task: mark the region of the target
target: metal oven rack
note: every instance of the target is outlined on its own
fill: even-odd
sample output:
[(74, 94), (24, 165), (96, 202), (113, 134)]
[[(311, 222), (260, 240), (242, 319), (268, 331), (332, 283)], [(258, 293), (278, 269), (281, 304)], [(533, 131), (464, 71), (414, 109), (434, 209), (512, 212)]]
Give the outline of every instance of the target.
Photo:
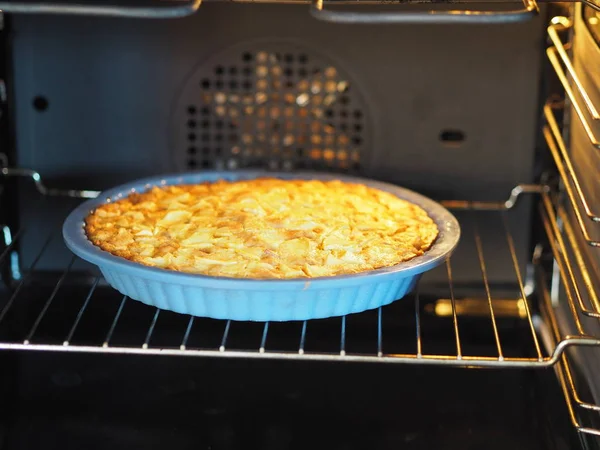
[[(588, 140), (589, 150), (594, 153), (600, 149), (600, 142), (595, 132), (600, 119), (600, 114), (581, 82), (569, 55), (570, 43), (564, 44), (560, 35), (569, 32), (574, 24), (569, 18), (558, 16), (552, 19), (547, 31), (550, 44), (546, 54), (565, 92), (566, 101), (549, 100), (544, 107), (544, 120), (543, 134), (558, 173), (564, 198), (557, 208), (557, 220), (550, 243), (572, 314), (574, 326), (582, 332), (584, 320), (600, 320), (600, 304), (592, 275), (588, 271), (581, 245), (591, 247), (591, 251), (600, 251), (600, 242), (591, 235), (592, 227), (599, 227), (600, 216), (583, 189), (581, 177), (577, 172), (568, 147), (564, 139), (556, 114), (562, 112), (567, 101), (574, 114), (573, 120), (579, 121)], [(600, 406), (593, 401), (585, 400), (578, 387), (569, 352), (565, 351), (560, 357), (555, 369), (564, 394), (572, 423), (579, 432), (600, 436), (600, 428), (585, 425), (586, 413), (600, 413)], [(541, 329), (544, 341), (550, 348), (562, 340), (555, 314), (552, 310), (550, 294), (543, 279), (539, 284), (542, 299), (540, 312), (543, 319)]]
[[(480, 271), (483, 296), (478, 298), (457, 298), (452, 258), (445, 263), (447, 285), (440, 290), (434, 303), (422, 309), (420, 289), (411, 297), (373, 312), (327, 320), (285, 324), (275, 323), (253, 324), (188, 317), (166, 327), (172, 331), (167, 342), (161, 342), (160, 328), (172, 313), (141, 305), (124, 297), (114, 298), (110, 310), (103, 311), (105, 328), (94, 341), (78, 342), (77, 337), (81, 324), (91, 312), (95, 303), (105, 304), (102, 298), (103, 280), (98, 275), (78, 299), (66, 299), (62, 290), (75, 275), (71, 272), (75, 256), (58, 279), (54, 278), (46, 298), (34, 307), (27, 305), (28, 317), (19, 331), (0, 341), (0, 349), (158, 355), (285, 359), (382, 363), (431, 364), (474, 367), (548, 367), (558, 362), (567, 348), (574, 345), (600, 346), (600, 339), (588, 334), (581, 323), (577, 334), (560, 336), (551, 347), (544, 348), (537, 325), (540, 321), (539, 313), (534, 309), (532, 280), (523, 280), (509, 224), (511, 211), (522, 196), (531, 195), (540, 197), (540, 215), (565, 285), (578, 287), (572, 281), (573, 263), (564, 257), (568, 243), (562, 239), (552, 197), (545, 187), (534, 185), (516, 186), (506, 202), (445, 201), (445, 206), (461, 214), (468, 214), (477, 221), (485, 216), (492, 217), (503, 231), (502, 246), (513, 265), (515, 285), (519, 287), (517, 298), (496, 296), (488, 281), (489, 254), (476, 225), (462, 240), (472, 239), (477, 250), (477, 265)], [(0, 311), (0, 331), (16, 319), (9, 319), (14, 310), (25, 307), (32, 270), (18, 280)], [(138, 337), (123, 343), (115, 342), (115, 334), (124, 311), (135, 307), (144, 318)], [(424, 316), (433, 314), (447, 319), (447, 340), (453, 344), (441, 351), (432, 350), (427, 338), (430, 334)], [(33, 179), (39, 192), (46, 194), (88, 197), (98, 195), (92, 191), (57, 191), (46, 188), (37, 172), (4, 168), (1, 172), (6, 176), (28, 176)], [(474, 333), (469, 324), (473, 315), (477, 316), (479, 334), (491, 344), (495, 351), (488, 355), (479, 348), (469, 350), (461, 337), (463, 333)], [(61, 324), (61, 328), (40, 334), (53, 310), (61, 311), (62, 317), (69, 317), (70, 322)], [(370, 345), (358, 347), (352, 343), (356, 320), (363, 320), (360, 325), (361, 332), (368, 331)], [(272, 336), (283, 329), (291, 337), (285, 350), (270, 346)], [(580, 310), (589, 310), (580, 297), (569, 290), (569, 302), (575, 318)], [(412, 330), (398, 328), (390, 322), (397, 315), (412, 316)], [(515, 339), (516, 335), (522, 347), (526, 348), (524, 354), (512, 354), (506, 350), (505, 341)], [(18, 241), (19, 231), (0, 256), (0, 262), (7, 258)], [(232, 335), (256, 336), (253, 341), (232, 342)], [(502, 327), (502, 321), (509, 315), (518, 323)], [(48, 245), (47, 240), (36, 260), (42, 256)]]

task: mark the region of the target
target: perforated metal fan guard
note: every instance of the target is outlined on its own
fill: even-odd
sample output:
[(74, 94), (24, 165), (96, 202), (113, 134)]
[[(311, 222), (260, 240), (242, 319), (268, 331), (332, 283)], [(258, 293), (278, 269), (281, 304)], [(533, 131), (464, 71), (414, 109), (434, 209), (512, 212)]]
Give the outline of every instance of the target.
[(205, 168), (210, 169), (264, 168), (274, 170), (308, 169), (352, 173), (359, 172), (368, 144), (367, 111), (365, 103), (356, 86), (342, 69), (314, 51), (300, 48), (295, 44), (268, 42), (232, 47), (201, 64), (187, 80), (175, 105), (172, 126), (172, 141), (175, 164), (181, 170)]

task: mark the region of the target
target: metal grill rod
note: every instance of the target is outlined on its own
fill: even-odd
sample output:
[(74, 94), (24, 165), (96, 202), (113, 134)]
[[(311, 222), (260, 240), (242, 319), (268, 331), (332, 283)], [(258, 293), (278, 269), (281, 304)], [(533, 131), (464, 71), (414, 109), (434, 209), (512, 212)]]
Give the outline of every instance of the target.
[(416, 331), (416, 338), (417, 352), (416, 357), (419, 359), (423, 357), (422, 350), (421, 325), (420, 316), (420, 304), (419, 289), (419, 285), (416, 286), (414, 300), (415, 298), (415, 309)]
[(568, 354), (564, 353), (562, 359), (564, 370), (569, 387), (569, 389), (572, 393), (574, 399), (577, 404), (582, 408), (598, 412), (600, 412), (600, 405), (582, 401), (576, 388), (569, 362), (568, 361)]
[(324, 0), (312, 0), (310, 12), (314, 18), (327, 22), (351, 24), (405, 24), (418, 23), (423, 24), (427, 23), (446, 24), (494, 24), (524, 22), (530, 20), (538, 14), (539, 9), (535, 0), (522, 0), (522, 8), (508, 11), (476, 10), (435, 10), (414, 12), (400, 11), (373, 12), (339, 11), (324, 8)]
[(456, 346), (457, 359), (462, 359), (462, 350), (461, 346), (460, 335), (458, 327), (458, 319), (456, 309), (456, 303), (454, 293), (452, 273), (450, 259), (446, 259), (446, 266), (449, 285), (451, 300), (453, 323)]
[(483, 249), (478, 227), (476, 222), (475, 227), (475, 240), (478, 257), (484, 283), (484, 286), (488, 302), (494, 335), (498, 353), (498, 359), (502, 361), (503, 357), (502, 348), (497, 325), (493, 307), (492, 299), (488, 279), (486, 266), (484, 258)]
[[(577, 402), (582, 408), (595, 411), (600, 411), (600, 407), (597, 405), (581, 402), (578, 392), (572, 378), (566, 353), (563, 353), (555, 366), (555, 368), (567, 406), (571, 422), (578, 432), (591, 435), (600, 436), (600, 429), (583, 426), (580, 421), (573, 405), (573, 401)], [(540, 270), (539, 275), (542, 281), (540, 284), (542, 293), (541, 311), (550, 325), (550, 330), (544, 334), (553, 346), (560, 338), (560, 333), (556, 319), (552, 311), (551, 301), (543, 274)], [(542, 330), (543, 333), (546, 327), (544, 326)]]
[(307, 326), (307, 322), (306, 319), (303, 323), (301, 333), (299, 348), (298, 352), (300, 355), (304, 354), (304, 350), (306, 337)]
[[(547, 224), (549, 228), (547, 232), (549, 237), (551, 236), (557, 242), (551, 241), (550, 243), (551, 247), (558, 246), (558, 250), (556, 253), (556, 260), (560, 270), (566, 271), (566, 274), (564, 274), (565, 284), (570, 286), (574, 290), (580, 310), (586, 315), (591, 317), (600, 318), (600, 313), (596, 310), (592, 310), (588, 309), (583, 300), (578, 284), (574, 282), (575, 278), (575, 274), (571, 262), (566, 258), (567, 250), (562, 234), (558, 228), (556, 216), (554, 213), (551, 200), (548, 196), (542, 196), (542, 204), (544, 208), (543, 212), (548, 218)], [(588, 289), (593, 292), (593, 287), (589, 283)], [(595, 293), (591, 298), (597, 300)], [(575, 315), (575, 305), (572, 313)], [(564, 224), (568, 224), (567, 220)]]
[(180, 350), (186, 350), (186, 346), (193, 326), (194, 320), (194, 316), (190, 316), (190, 317), (184, 336), (180, 345)]
[(31, 274), (34, 269), (52, 240), (53, 236), (54, 235), (50, 234), (44, 243), (40, 251), (32, 263), (30, 268), (30, 272), (25, 275), (19, 282), (13, 293), (4, 307), (0, 313), (0, 323), (1, 323), (14, 302), (25, 282), (30, 278)]
[(109, 344), (115, 329), (124, 307), (128, 296), (123, 296), (120, 304), (116, 314), (111, 324), (110, 328), (104, 341), (102, 347), (105, 349), (109, 348)]
[(71, 344), (70, 343), (76, 330), (83, 315), (90, 301), (90, 300), (98, 285), (100, 280), (99, 276), (95, 278), (95, 279), (87, 295), (85, 300), (76, 317), (75, 321), (72, 326), (64, 342), (63, 341), (63, 346), (67, 346)]
[(555, 138), (547, 126), (544, 125), (543, 132), (548, 148), (554, 159), (558, 171), (561, 178), (564, 182), (563, 184), (573, 208), (578, 226), (586, 242), (593, 247), (600, 247), (600, 241), (593, 240), (579, 210), (577, 200), (572, 188), (571, 183), (566, 173), (563, 163), (558, 155), (558, 151), (555, 142)]
[(524, 286), (520, 271), (513, 238), (509, 230), (508, 221), (505, 214), (501, 213), (506, 239), (508, 244), (515, 273), (526, 312), (527, 318), (534, 343), (536, 352), (540, 361), (543, 359), (538, 339), (533, 322), (528, 300), (527, 296), (525, 292)]
[(4, 259), (14, 248), (18, 240), (22, 235), (24, 231), (24, 228), (21, 228), (15, 233), (10, 242), (6, 247), (0, 254), (0, 263), (2, 263)]
[(67, 346), (47, 344), (33, 344), (26, 345), (22, 343), (0, 342), (0, 349), (7, 350), (50, 351), (73, 353), (99, 353), (129, 355), (152, 355), (179, 356), (183, 354), (196, 357), (219, 357), (253, 359), (297, 360), (300, 356), (305, 361), (334, 361), (343, 362), (409, 364), (462, 367), (515, 368), (536, 368), (551, 367), (559, 361), (561, 354), (570, 346), (599, 346), (600, 342), (595, 338), (570, 336), (560, 342), (550, 357), (545, 358), (541, 361), (529, 358), (505, 357), (503, 361), (499, 361), (497, 357), (473, 356), (463, 355), (461, 360), (449, 355), (423, 355), (419, 358), (414, 354), (397, 354), (381, 357), (374, 355), (362, 355), (348, 354), (342, 355), (313, 353), (309, 352), (301, 356), (296, 352), (266, 352), (229, 350), (221, 352), (217, 350), (205, 349), (187, 349), (183, 351), (179, 349), (162, 348), (120, 347), (84, 345), (80, 346), (72, 345)]
[(383, 354), (383, 340), (382, 323), (382, 319), (383, 311), (382, 313), (382, 308), (381, 305), (378, 309), (377, 320), (377, 356), (382, 358)]
[(67, 267), (56, 284), (51, 294), (45, 303), (42, 309), (38, 315), (31, 329), (28, 334), (23, 343), (26, 345), (28, 345), (33, 337), (38, 327), (47, 311), (64, 281), (66, 277), (70, 271), (77, 257), (73, 256), (70, 261)]
[(147, 333), (146, 337), (142, 346), (143, 349), (148, 349), (151, 338), (161, 310), (157, 308), (154, 315), (150, 326)]
[[(572, 22), (566, 17), (558, 16), (551, 19), (551, 25), (547, 28), (547, 32), (554, 46), (547, 49), (546, 53), (556, 73), (558, 78), (571, 102), (573, 108), (585, 131), (590, 142), (595, 148), (600, 149), (600, 143), (596, 137), (592, 127), (587, 120), (583, 110), (570, 84), (569, 77), (575, 82), (575, 87), (583, 99), (588, 113), (592, 116), (592, 120), (596, 121), (600, 120), (600, 115), (583, 86), (574, 68), (566, 51), (567, 46), (564, 46), (557, 32), (566, 30), (572, 27)], [(559, 57), (569, 73), (568, 77), (560, 64)], [(598, 10), (598, 5), (595, 5), (595, 10)]]
[(341, 328), (340, 349), (340, 356), (346, 356), (345, 344), (346, 338), (346, 316), (342, 316), (341, 324)]
[[(581, 203), (588, 218), (596, 222), (600, 221), (600, 215), (592, 211), (590, 204), (584, 192), (580, 181), (563, 138), (553, 110), (555, 106), (553, 102), (549, 102), (544, 105), (543, 113), (549, 128), (549, 132), (544, 131), (544, 135), (549, 146), (554, 160), (557, 165), (564, 160), (563, 172), (565, 176), (562, 181), (570, 188), (572, 183), (576, 191), (578, 200)], [(575, 194), (569, 198), (573, 201)]]
[(46, 187), (42, 180), (41, 175), (36, 171), (28, 169), (4, 167), (0, 169), (0, 174), (7, 177), (23, 177), (33, 179), (35, 186), (39, 193), (45, 196), (62, 196), (76, 198), (96, 198), (100, 193), (100, 191), (86, 190), (67, 190), (51, 188)]
[(226, 345), (231, 325), (231, 320), (227, 320), (222, 338), (221, 344), (219, 348), (219, 352), (225, 352), (226, 348)]
[(188, 16), (196, 12), (201, 4), (201, 0), (191, 0), (186, 2), (176, 1), (163, 2), (172, 4), (168, 6), (126, 6), (99, 4), (100, 5), (88, 4), (62, 3), (8, 1), (0, 1), (0, 10), (5, 13), (18, 14), (47, 14), (70, 15), (81, 15), (113, 17), (153, 19), (163, 19), (176, 18)]
[[(594, 287), (588, 270), (584, 261), (582, 253), (576, 240), (574, 230), (566, 216), (566, 212), (562, 206), (558, 209), (558, 215), (563, 224), (563, 228), (567, 237), (567, 242), (569, 243), (575, 257), (577, 265), (579, 269), (585, 285), (586, 290), (588, 293), (592, 306), (596, 311), (600, 310), (600, 300)], [(587, 315), (592, 315), (592, 312), (582, 307), (582, 312)], [(570, 260), (566, 262), (570, 265)]]
[(582, 323), (579, 319), (573, 298), (571, 287), (572, 283), (566, 283), (567, 275), (561, 254), (557, 248), (555, 241), (555, 235), (549, 222), (546, 211), (542, 210), (540, 206), (542, 217), (543, 226), (547, 234), (553, 255), (558, 268), (560, 277), (563, 282), (568, 301), (569, 306), (576, 325), (577, 330), (579, 334), (585, 334)]
[(489, 201), (454, 200), (446, 200), (439, 202), (448, 209), (456, 210), (479, 211), (490, 211), (511, 210), (517, 203), (520, 197), (525, 194), (538, 194), (548, 190), (548, 187), (542, 185), (532, 184), (519, 184), (513, 188), (507, 200), (501, 202)]
[(269, 324), (269, 322), (265, 322), (263, 329), (263, 331), (260, 345), (259, 352), (261, 354), (265, 353), (265, 349), (268, 332)]

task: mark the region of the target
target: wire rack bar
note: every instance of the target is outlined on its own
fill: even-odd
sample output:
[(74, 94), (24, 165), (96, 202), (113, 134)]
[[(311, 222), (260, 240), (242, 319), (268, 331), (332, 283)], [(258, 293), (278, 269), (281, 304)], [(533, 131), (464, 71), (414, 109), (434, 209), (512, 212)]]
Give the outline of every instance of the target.
[[(595, 106), (583, 86), (567, 53), (568, 45), (563, 45), (558, 33), (572, 28), (573, 24), (567, 17), (557, 16), (552, 19), (550, 25), (547, 29), (548, 36), (554, 45), (548, 48), (546, 52), (549, 59), (576, 113), (576, 115), (580, 121), (590, 142), (595, 148), (600, 149), (600, 143), (595, 135), (592, 127), (586, 117), (586, 112), (591, 115), (592, 120), (596, 121), (600, 120), (600, 116)], [(574, 92), (576, 91), (583, 98), (585, 106), (585, 112)], [(569, 77), (574, 81), (575, 89), (570, 84)], [(563, 68), (562, 65), (566, 67), (568, 75)]]
[(157, 308), (152, 320), (151, 324), (148, 330), (146, 337), (142, 346), (143, 349), (148, 349), (151, 338), (153, 333), (160, 313), (160, 309)]
[(259, 353), (263, 354), (265, 351), (266, 344), (269, 326), (269, 322), (265, 322), (263, 329), (261, 341), (259, 349)]
[(109, 348), (109, 344), (114, 332), (120, 317), (124, 308), (126, 301), (128, 298), (127, 296), (123, 296), (116, 314), (112, 322), (108, 332), (102, 346), (105, 349)]
[[(551, 139), (547, 137), (546, 140), (551, 142), (552, 157), (556, 163), (564, 161), (564, 166), (560, 165), (565, 169), (565, 177), (562, 179), (571, 186), (571, 182), (575, 189), (577, 199), (581, 204), (588, 218), (596, 222), (600, 221), (600, 215), (591, 209), (590, 203), (581, 185), (581, 182), (572, 162), (570, 154), (564, 141), (557, 121), (553, 110), (562, 106), (562, 105), (551, 103), (546, 103), (544, 107), (544, 116), (549, 128)], [(570, 198), (576, 198), (572, 194)]]
[[(579, 204), (587, 205), (588, 201), (582, 191), (576, 193), (572, 186), (572, 179), (579, 183), (577, 176), (574, 169), (570, 174), (565, 166), (568, 160), (568, 166), (572, 168), (572, 164), (554, 116), (553, 109), (555, 106), (547, 103), (544, 109), (544, 113), (548, 126), (544, 126), (543, 132), (546, 143), (555, 163), (560, 176), (563, 181), (564, 187), (570, 202), (572, 204), (578, 226), (586, 242), (593, 247), (600, 247), (600, 242), (592, 238), (587, 226), (579, 209)], [(596, 222), (595, 216), (588, 207), (588, 217)], [(567, 155), (564, 164), (561, 155)]]
[(463, 24), (481, 23), (490, 24), (524, 22), (530, 20), (538, 14), (539, 8), (535, 0), (523, 0), (517, 3), (519, 9), (509, 10), (487, 10), (457, 9), (448, 11), (444, 10), (412, 11), (401, 10), (393, 11), (364, 12), (360, 11), (341, 11), (331, 8), (326, 10), (324, 0), (311, 0), (311, 15), (317, 19), (328, 22), (351, 24), (396, 24), (419, 23), (440, 23)]
[(341, 357), (346, 356), (346, 349), (345, 351), (346, 345), (346, 316), (342, 316), (341, 327), (340, 347), (340, 351), (339, 353)]
[(226, 345), (231, 325), (231, 320), (227, 320), (226, 323), (222, 338), (220, 347), (219, 348), (219, 352), (225, 352), (226, 348)]
[(422, 349), (421, 320), (420, 317), (420, 290), (418, 285), (415, 290), (414, 300), (415, 304), (415, 318), (416, 322), (415, 326), (416, 330), (416, 358), (420, 360), (423, 356)]
[(494, 311), (492, 299), (484, 256), (483, 252), (483, 248), (479, 231), (478, 225), (475, 223), (475, 235), (474, 235), (478, 257), (486, 294), (495, 339), (498, 353), (498, 359), (503, 360), (503, 352)]
[(301, 335), (300, 340), (298, 352), (300, 355), (304, 354), (304, 349), (306, 340), (307, 322), (308, 321), (304, 321), (302, 325)]
[[(566, 239), (573, 251), (577, 267), (583, 279), (584, 285), (594, 311), (590, 311), (586, 309), (585, 305), (580, 305), (582, 312), (587, 315), (594, 316), (594, 312), (600, 310), (600, 301), (597, 293), (593, 285), (590, 274), (584, 261), (583, 255), (579, 246), (575, 235), (575, 231), (563, 207), (558, 209), (558, 217), (561, 221)], [(571, 262), (569, 259), (567, 263)]]
[(22, 278), (13, 292), (13, 293), (4, 307), (0, 312), (0, 324), (1, 324), (8, 311), (9, 311), (22, 288), (31, 275), (36, 266), (48, 247), (53, 237), (51, 234), (45, 241), (40, 251), (34, 260), (32, 264), (30, 269), (30, 273), (26, 275)]
[[(570, 283), (565, 285), (565, 289), (568, 300), (568, 304), (575, 321), (576, 326), (579, 333), (582, 334), (584, 333), (583, 326), (581, 322), (578, 317), (577, 309), (573, 300), (572, 288)], [(557, 265), (560, 275), (563, 280), (568, 276), (566, 272), (565, 265), (562, 258), (556, 258), (555, 261)], [(554, 231), (551, 226), (547, 220), (543, 220), (543, 225), (546, 231), (550, 236)], [(559, 251), (556, 244), (552, 238), (549, 242), (552, 248), (552, 251), (558, 255)]]
[(186, 350), (186, 346), (190, 336), (194, 322), (195, 317), (191, 316), (188, 322), (188, 324), (186, 328), (184, 336), (180, 345), (180, 350)]
[(70, 261), (67, 267), (56, 284), (51, 294), (45, 303), (42, 309), (38, 315), (32, 327), (24, 341), (25, 346), (29, 344), (42, 320), (47, 311), (59, 290), (65, 280), (73, 265), (76, 259), (74, 255)]
[(379, 358), (376, 354), (370, 355), (348, 354), (338, 355), (315, 353), (305, 353), (299, 356), (297, 352), (279, 352), (240, 350), (227, 350), (222, 352), (211, 349), (178, 349), (166, 348), (118, 347), (109, 346), (103, 347), (92, 345), (77, 345), (62, 346), (51, 344), (33, 344), (25, 345), (21, 343), (0, 342), (0, 350), (53, 351), (71, 353), (99, 353), (129, 355), (149, 355), (238, 358), (247, 359), (271, 359), (317, 361), (333, 361), (346, 362), (408, 364), (429, 365), (440, 365), (460, 367), (501, 368), (537, 368), (550, 367), (557, 363), (565, 349), (572, 346), (599, 346), (597, 339), (591, 338), (576, 338), (572, 337), (567, 340), (563, 339), (557, 346), (552, 356), (541, 361), (529, 358), (514, 358), (508, 357), (501, 361), (495, 357), (473, 356), (464, 356), (459, 360), (455, 356), (441, 355), (423, 355), (419, 358), (414, 354), (403, 354), (385, 355)]
[(91, 298), (98, 285), (100, 281), (100, 277), (96, 277), (84, 301), (68, 334), (66, 338), (63, 342), (63, 346), (68, 346), (73, 337), (78, 326), (87, 308)]
[[(596, 436), (600, 436), (600, 429), (593, 427), (584, 426), (580, 421), (581, 412), (578, 408), (592, 412), (600, 412), (600, 406), (596, 404), (582, 400), (578, 391), (572, 374), (572, 370), (567, 352), (564, 352), (555, 366), (555, 370), (565, 399), (570, 419), (573, 425), (578, 432)], [(544, 275), (542, 271), (538, 271), (538, 277), (540, 280), (541, 312), (544, 320), (542, 330), (544, 336), (550, 347), (554, 346), (560, 339), (561, 335), (551, 303), (550, 295)]]
[(449, 284), (449, 288), (450, 292), (452, 313), (454, 332), (456, 345), (456, 349), (457, 359), (462, 359), (462, 348), (460, 338), (460, 334), (458, 324), (458, 318), (456, 310), (456, 302), (454, 293), (452, 272), (450, 260), (449, 258), (446, 262), (446, 267)]
[[(600, 315), (596, 310), (590, 309), (585, 304), (579, 284), (574, 282), (575, 278), (575, 269), (570, 259), (564, 256), (567, 254), (567, 246), (558, 227), (554, 213), (551, 208), (549, 199), (544, 198), (545, 213), (549, 216), (548, 221), (544, 221), (544, 226), (551, 235), (555, 237), (555, 241), (549, 241), (553, 251), (558, 255), (556, 262), (564, 280), (566, 280), (565, 284), (568, 288), (567, 293), (572, 301), (573, 295), (577, 300), (577, 307), (572, 306), (573, 315), (576, 316), (577, 308), (586, 315), (591, 317), (600, 318)], [(579, 268), (584, 275), (584, 279), (587, 281), (586, 286), (591, 298), (595, 298), (595, 291), (591, 283), (589, 273), (582, 263)], [(569, 237), (574, 238), (571, 234), (572, 230), (567, 219), (564, 223), (564, 228), (568, 230)], [(578, 251), (577, 244), (572, 240), (568, 240), (574, 252)], [(565, 214), (561, 206), (558, 211), (561, 218), (565, 219)], [(577, 319), (576, 323), (581, 323)], [(578, 258), (582, 257), (579, 253)]]
[[(543, 109), (547, 124), (542, 130), (549, 150), (554, 160), (556, 167), (564, 185), (564, 189), (570, 202), (577, 226), (585, 242), (592, 247), (600, 247), (600, 242), (592, 239), (587, 225), (579, 208), (579, 204), (583, 205), (588, 218), (597, 223), (595, 214), (589, 208), (588, 201), (579, 184), (579, 180), (571, 162), (569, 153), (563, 140), (553, 110), (557, 106), (548, 102)], [(577, 297), (581, 311), (586, 315), (593, 317), (600, 318), (600, 301), (592, 285), (586, 265), (583, 261), (582, 253), (577, 244), (574, 230), (562, 206), (559, 210), (559, 216), (564, 226), (566, 236), (572, 247), (578, 269), (582, 274), (585, 286), (592, 304), (591, 307), (585, 305), (581, 297), (578, 286), (573, 286)], [(557, 237), (560, 250), (564, 250), (564, 240), (558, 231), (558, 227), (554, 226), (554, 233)], [(573, 278), (574, 269), (569, 259), (565, 263), (566, 269), (569, 273), (569, 279)], [(556, 226), (557, 222), (554, 217), (551, 223)]]
[(14, 235), (6, 247), (0, 254), (0, 263), (2, 263), (7, 255), (12, 251), (13, 251), (15, 246), (25, 230), (21, 227)]
[(534, 325), (528, 299), (525, 290), (524, 285), (520, 271), (513, 238), (509, 230), (506, 215), (502, 212), (502, 221), (505, 232), (506, 238), (510, 252), (516, 277), (518, 281), (519, 288), (526, 311), (527, 318), (538, 358), (541, 362), (542, 358), (543, 360), (540, 346)]
[(11, 1), (0, 1), (0, 10), (6, 13), (23, 14), (48, 14), (71, 15), (83, 15), (107, 17), (139, 18), (148, 19), (164, 19), (184, 17), (192, 14), (196, 12), (200, 6), (202, 0), (193, 0), (184, 2), (178, 1), (164, 2), (156, 2), (156, 6), (140, 6), (114, 5), (83, 3), (84, 4), (52, 2), (33, 2)]
[(382, 358), (383, 354), (383, 341), (382, 320), (382, 307), (378, 307), (377, 329), (377, 356)]

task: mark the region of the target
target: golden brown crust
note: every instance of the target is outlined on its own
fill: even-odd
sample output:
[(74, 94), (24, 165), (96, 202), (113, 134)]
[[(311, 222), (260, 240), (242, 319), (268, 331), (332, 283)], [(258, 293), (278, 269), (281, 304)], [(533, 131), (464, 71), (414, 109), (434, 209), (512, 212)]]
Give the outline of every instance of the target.
[(85, 230), (91, 242), (105, 251), (144, 265), (190, 273), (241, 278), (306, 278), (356, 273), (394, 265), (421, 255), (430, 248), (438, 234), (437, 226), (424, 210), (389, 193), (357, 184), (334, 181), (327, 182), (263, 178), (249, 181), (206, 183), (202, 184), (155, 187), (142, 194), (133, 193), (126, 198), (100, 206), (85, 219)]

